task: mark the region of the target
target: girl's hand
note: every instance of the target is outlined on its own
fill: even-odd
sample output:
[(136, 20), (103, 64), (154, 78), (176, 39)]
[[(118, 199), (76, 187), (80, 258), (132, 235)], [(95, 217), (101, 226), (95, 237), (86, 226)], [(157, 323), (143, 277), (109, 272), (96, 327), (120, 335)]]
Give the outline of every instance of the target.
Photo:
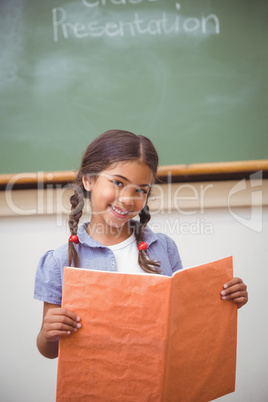
[(59, 305), (50, 304), (45, 302), (44, 305), (43, 320), (41, 329), (37, 338), (37, 346), (41, 354), (48, 358), (54, 358), (58, 356), (58, 342), (60, 336), (67, 336), (77, 331), (81, 326), (80, 319), (76, 314), (69, 310), (63, 308)]
[(248, 297), (247, 286), (243, 283), (242, 279), (236, 277), (227, 282), (223, 287), (224, 289), (221, 293), (222, 300), (228, 300), (233, 302), (237, 304), (237, 308), (240, 308), (248, 302)]
[(49, 305), (44, 307), (44, 313), (42, 329), (42, 335), (46, 338), (48, 342), (54, 342), (59, 340), (59, 336), (65, 336), (77, 331), (81, 326), (80, 322), (79, 324), (80, 318), (76, 314), (71, 311), (64, 308), (53, 306), (52, 309)]

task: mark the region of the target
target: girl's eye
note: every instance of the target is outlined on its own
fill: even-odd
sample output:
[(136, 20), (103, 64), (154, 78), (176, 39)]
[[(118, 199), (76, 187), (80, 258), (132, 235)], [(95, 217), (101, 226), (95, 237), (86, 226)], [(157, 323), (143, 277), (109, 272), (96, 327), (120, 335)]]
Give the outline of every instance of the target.
[(116, 186), (123, 186), (122, 182), (121, 182), (117, 180), (113, 180), (112, 183)]
[(141, 194), (146, 194), (149, 192), (147, 190), (140, 188), (141, 189), (137, 189), (136, 191)]

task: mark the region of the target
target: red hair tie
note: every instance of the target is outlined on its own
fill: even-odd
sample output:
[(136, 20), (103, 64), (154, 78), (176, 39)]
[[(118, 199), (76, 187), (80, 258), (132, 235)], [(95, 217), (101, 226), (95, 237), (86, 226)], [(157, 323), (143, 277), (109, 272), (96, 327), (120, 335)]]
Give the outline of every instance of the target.
[(75, 244), (79, 244), (79, 239), (77, 235), (71, 235), (68, 240), (68, 242), (73, 242)]
[(140, 251), (141, 250), (146, 250), (148, 246), (149, 245), (145, 242), (142, 242), (137, 245), (137, 249)]

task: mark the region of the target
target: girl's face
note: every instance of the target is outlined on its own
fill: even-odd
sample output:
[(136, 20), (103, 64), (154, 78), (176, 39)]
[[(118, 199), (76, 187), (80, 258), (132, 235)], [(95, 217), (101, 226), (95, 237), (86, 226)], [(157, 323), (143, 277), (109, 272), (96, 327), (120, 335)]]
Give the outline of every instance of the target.
[[(130, 162), (120, 162), (101, 172), (97, 178), (83, 177), (83, 183), (86, 190), (90, 191), (91, 209), (92, 213), (90, 225), (90, 235), (101, 242), (103, 233), (103, 239), (114, 238), (116, 233), (120, 235), (120, 241), (130, 235), (128, 231), (128, 221), (133, 218), (142, 210), (146, 203), (153, 179), (153, 175), (151, 170), (146, 164), (136, 161)], [(100, 236), (93, 236), (94, 233)]]

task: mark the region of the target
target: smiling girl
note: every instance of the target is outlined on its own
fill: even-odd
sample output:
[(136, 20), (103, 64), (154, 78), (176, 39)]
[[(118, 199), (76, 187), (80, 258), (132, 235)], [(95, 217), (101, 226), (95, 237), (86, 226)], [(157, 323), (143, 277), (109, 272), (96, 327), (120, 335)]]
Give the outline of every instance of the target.
[[(37, 270), (35, 284), (35, 298), (44, 301), (43, 319), (42, 326), (37, 339), (37, 345), (40, 353), (49, 358), (55, 358), (58, 354), (58, 342), (60, 336), (67, 336), (77, 331), (81, 327), (80, 318), (73, 312), (61, 307), (63, 272), (65, 266), (71, 266), (97, 270), (116, 271), (127, 273), (151, 273), (172, 276), (173, 272), (183, 268), (177, 247), (174, 241), (164, 234), (155, 234), (146, 226), (150, 219), (150, 214), (147, 201), (156, 178), (158, 163), (158, 155), (151, 141), (143, 136), (120, 130), (111, 130), (102, 134), (89, 145), (82, 159), (81, 167), (73, 184), (74, 193), (70, 199), (71, 205), (71, 212), (69, 218), (69, 226), (71, 234), (68, 243), (56, 250), (49, 251), (41, 258)], [(223, 300), (230, 300), (235, 302), (239, 308), (246, 303), (248, 298), (246, 286), (240, 278), (232, 278), (224, 287)], [(91, 205), (91, 221), (78, 227), (84, 205), (84, 200), (89, 197)], [(135, 216), (139, 216), (139, 220), (134, 220)]]

